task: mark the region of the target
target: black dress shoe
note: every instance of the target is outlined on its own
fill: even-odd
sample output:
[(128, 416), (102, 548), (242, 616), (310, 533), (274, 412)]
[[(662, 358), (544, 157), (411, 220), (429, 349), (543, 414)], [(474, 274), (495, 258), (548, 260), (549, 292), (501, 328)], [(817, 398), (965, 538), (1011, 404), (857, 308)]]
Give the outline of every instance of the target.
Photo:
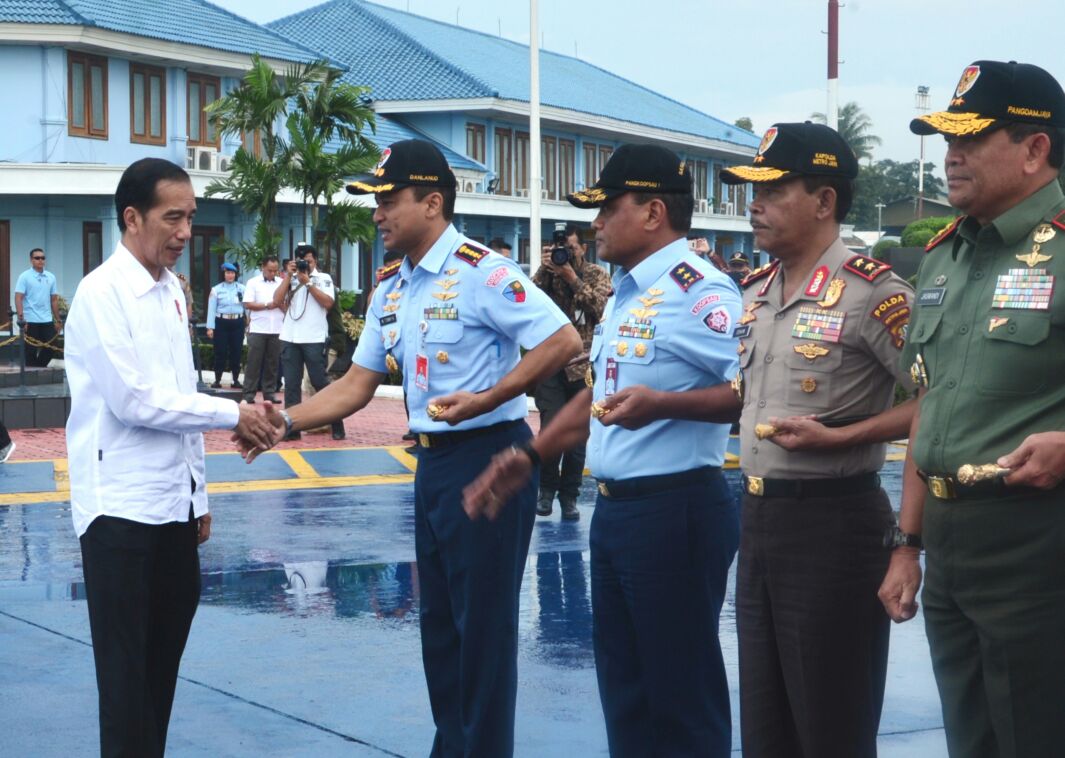
[(341, 427), (342, 428), (334, 428), (332, 431), (332, 440), (342, 440), (346, 438), (345, 430)]
[(577, 507), (576, 502), (568, 499), (564, 500), (560, 499), (560, 503), (562, 512), (561, 516), (562, 520), (575, 521), (580, 519), (580, 513)]
[(234, 380), (230, 385), (232, 389), (242, 389), (243, 387), (241, 383), (237, 380)]
[(213, 389), (220, 389), (221, 385), (220, 381), (215, 381), (209, 386)]
[(276, 405), (281, 403), (280, 402), (277, 397), (273, 396), (264, 396), (264, 402), (268, 402)]

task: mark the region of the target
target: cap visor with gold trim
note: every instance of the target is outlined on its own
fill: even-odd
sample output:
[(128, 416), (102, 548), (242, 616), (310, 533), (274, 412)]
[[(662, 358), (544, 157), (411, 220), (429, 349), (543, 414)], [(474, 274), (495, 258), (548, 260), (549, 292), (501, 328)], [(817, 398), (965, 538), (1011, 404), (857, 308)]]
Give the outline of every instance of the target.
[(669, 149), (660, 146), (639, 144), (627, 144), (619, 147), (611, 156), (604, 167), (596, 183), (586, 189), (569, 194), (566, 199), (573, 205), (580, 208), (593, 208), (601, 206), (614, 197), (630, 192), (658, 194), (680, 194), (692, 192), (692, 174), (685, 162)]
[(372, 194), (391, 191), (397, 186), (392, 182), (377, 184), (372, 184), (367, 181), (353, 181), (346, 185), (347, 192), (351, 194)]
[(778, 123), (769, 128), (764, 135), (751, 166), (731, 166), (722, 170), (721, 179), (725, 184), (760, 183), (775, 182), (803, 175), (837, 176), (852, 179), (857, 176), (858, 166), (852, 150), (837, 132), (825, 125), (808, 122), (801, 123)]
[(911, 132), (921, 135), (940, 134), (963, 137), (985, 133), (989, 130), (1012, 123), (1030, 123), (1060, 128), (1065, 124), (1065, 96), (1059, 83), (1045, 70), (1030, 64), (981, 60), (964, 68), (947, 110), (934, 112), (914, 118), (910, 123)]

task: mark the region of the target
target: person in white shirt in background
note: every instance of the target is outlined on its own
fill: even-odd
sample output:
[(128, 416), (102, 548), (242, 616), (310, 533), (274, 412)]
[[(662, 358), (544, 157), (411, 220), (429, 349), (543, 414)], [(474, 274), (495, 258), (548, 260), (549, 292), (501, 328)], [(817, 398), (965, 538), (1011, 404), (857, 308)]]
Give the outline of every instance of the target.
[(66, 330), (65, 358), (72, 406), (66, 429), (73, 523), (80, 542), (99, 697), (100, 741), (102, 755), (163, 756), (180, 660), (200, 596), (198, 544), (207, 540), (212, 529), (206, 494), (203, 430), (230, 429), (253, 445), (268, 445), (272, 428), (258, 411), (233, 401), (197, 394), (185, 300), (178, 278), (170, 272), (189, 240), (197, 204), (187, 172), (169, 161), (150, 158), (134, 162), (123, 174), (114, 197), (122, 238), (113, 255), (82, 280), (71, 305)]
[(247, 340), (248, 346), (248, 355), (243, 388), (243, 399), (245, 403), (254, 403), (257, 390), (261, 381), (263, 400), (277, 404), (276, 393), (278, 389), (278, 370), (281, 351), (280, 334), (285, 312), (274, 302), (274, 296), (283, 281), (278, 275), (280, 265), (276, 256), (268, 256), (262, 260), (261, 274), (252, 278), (246, 285), (243, 301), (250, 318)]

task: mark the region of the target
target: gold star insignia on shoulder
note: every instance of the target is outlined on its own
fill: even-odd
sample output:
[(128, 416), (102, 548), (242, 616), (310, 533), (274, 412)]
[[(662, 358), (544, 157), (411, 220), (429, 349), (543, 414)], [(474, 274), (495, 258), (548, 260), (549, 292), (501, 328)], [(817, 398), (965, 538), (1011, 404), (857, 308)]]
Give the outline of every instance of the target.
[(432, 293), (432, 296), (435, 298), (445, 302), (457, 297), (459, 293), (449, 292), (443, 292), (439, 293)]
[(444, 279), (442, 280), (436, 280), (435, 284), (440, 287), (445, 291), (450, 290), (451, 287), (455, 286), (458, 282), (457, 280), (449, 279)]
[(826, 348), (812, 343), (807, 343), (794, 346), (794, 352), (798, 353), (811, 362), (819, 358), (829, 354), (830, 351)]

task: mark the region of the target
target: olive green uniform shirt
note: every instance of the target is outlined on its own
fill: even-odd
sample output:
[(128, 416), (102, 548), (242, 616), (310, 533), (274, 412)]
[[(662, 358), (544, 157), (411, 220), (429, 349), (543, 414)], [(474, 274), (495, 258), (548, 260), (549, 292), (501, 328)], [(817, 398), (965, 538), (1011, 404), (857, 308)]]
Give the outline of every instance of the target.
[(928, 387), (921, 400), (919, 429), (912, 443), (915, 463), (920, 470), (935, 474), (955, 474), (962, 464), (988, 464), (1017, 447), (1029, 433), (1065, 429), (1065, 295), (1060, 291), (1065, 279), (1065, 199), (1056, 180), (982, 228), (973, 218), (965, 218), (925, 256), (919, 271), (916, 304), (902, 361)]
[(913, 289), (885, 265), (849, 251), (838, 238), (819, 259), (808, 282), (799, 287), (789, 302), (782, 305), (783, 272), (781, 268), (746, 285), (744, 296), (745, 311), (735, 334), (740, 338), (740, 360), (743, 382), (743, 407), (741, 421), (741, 466), (748, 476), (793, 479), (810, 479), (843, 477), (880, 470), (884, 462), (886, 445), (880, 443), (830, 450), (788, 451), (768, 440), (756, 440), (754, 425), (768, 423), (768, 418), (815, 414), (822, 419), (874, 416), (892, 407), (896, 378), (912, 389), (908, 369), (900, 369), (899, 358), (909, 318)]

